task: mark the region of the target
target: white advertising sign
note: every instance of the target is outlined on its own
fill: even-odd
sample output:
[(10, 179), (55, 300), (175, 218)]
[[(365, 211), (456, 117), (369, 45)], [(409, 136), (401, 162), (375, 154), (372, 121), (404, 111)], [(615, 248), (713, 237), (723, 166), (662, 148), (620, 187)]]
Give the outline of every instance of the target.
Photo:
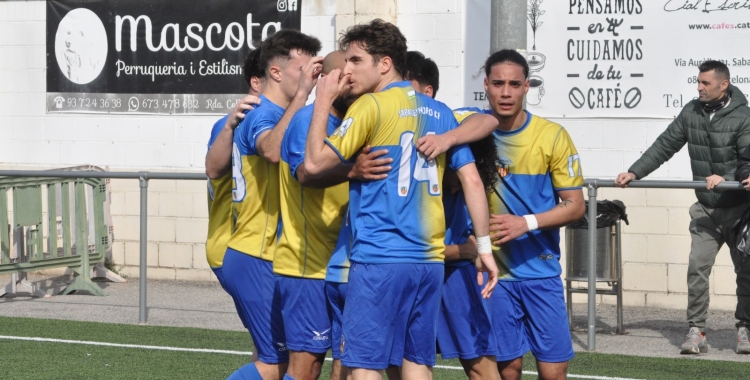
[(697, 96), (697, 77), (700, 63), (708, 59), (720, 60), (727, 64), (731, 75), (730, 82), (746, 93), (750, 92), (750, 52), (747, 42), (750, 37), (750, 0), (528, 0), (528, 40), (531, 87), (526, 99), (529, 110), (548, 117), (612, 117), (673, 118), (691, 100)]

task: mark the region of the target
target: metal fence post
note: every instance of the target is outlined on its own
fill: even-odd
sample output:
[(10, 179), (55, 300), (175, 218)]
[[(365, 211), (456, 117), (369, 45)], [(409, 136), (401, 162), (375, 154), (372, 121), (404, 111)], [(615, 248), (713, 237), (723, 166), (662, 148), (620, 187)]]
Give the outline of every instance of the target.
[(141, 172), (139, 177), (140, 191), (140, 259), (139, 298), (139, 324), (147, 324), (147, 216), (148, 180), (148, 176), (147, 172)]
[(588, 287), (588, 351), (596, 351), (596, 340), (595, 336), (596, 322), (596, 271), (597, 267), (596, 263), (597, 231), (597, 185), (594, 183), (588, 185), (588, 206), (589, 250)]

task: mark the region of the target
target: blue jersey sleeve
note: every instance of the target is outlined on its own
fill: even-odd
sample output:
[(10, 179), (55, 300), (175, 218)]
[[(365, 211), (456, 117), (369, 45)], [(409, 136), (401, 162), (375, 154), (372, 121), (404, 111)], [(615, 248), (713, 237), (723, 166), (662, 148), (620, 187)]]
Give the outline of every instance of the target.
[(227, 120), (229, 115), (225, 115), (225, 116), (215, 122), (212, 128), (210, 138), (208, 142), (208, 148), (210, 149), (216, 139), (220, 133)]
[(281, 157), (289, 166), (291, 174), (296, 179), (296, 171), (304, 160), (306, 144), (306, 137), (307, 137), (312, 114), (305, 107), (296, 113), (290, 122), (286, 132), (282, 141)]
[(247, 113), (246, 116), (239, 125), (235, 132), (235, 141), (240, 149), (240, 153), (244, 155), (252, 155), (257, 154), (257, 138), (264, 132), (273, 129), (277, 122), (277, 118), (269, 109), (259, 108), (251, 112)]

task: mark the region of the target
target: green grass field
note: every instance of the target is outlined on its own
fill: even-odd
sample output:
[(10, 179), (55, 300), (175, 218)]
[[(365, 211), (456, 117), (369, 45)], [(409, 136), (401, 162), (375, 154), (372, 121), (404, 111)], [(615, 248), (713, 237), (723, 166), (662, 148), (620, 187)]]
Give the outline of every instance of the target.
[[(99, 346), (69, 342), (27, 341), (9, 337), (28, 337), (134, 345), (249, 352), (253, 350), (248, 333), (187, 328), (124, 325), (54, 320), (0, 317), (0, 351), (3, 355), (0, 370), (3, 379), (223, 379), (234, 370), (247, 362), (249, 356), (227, 353), (169, 351), (146, 348)], [(750, 364), (702, 360), (649, 358), (591, 353), (579, 353), (570, 364), (570, 377), (607, 379), (618, 378), (653, 379), (735, 379), (746, 378), (750, 372)], [(460, 369), (434, 368), (434, 379), (466, 379)], [(460, 367), (458, 360), (438, 361), (438, 366)], [(534, 371), (533, 358), (527, 358), (525, 371)], [(326, 362), (321, 379), (328, 379), (330, 362)], [(533, 379), (536, 375), (528, 374), (524, 378)]]

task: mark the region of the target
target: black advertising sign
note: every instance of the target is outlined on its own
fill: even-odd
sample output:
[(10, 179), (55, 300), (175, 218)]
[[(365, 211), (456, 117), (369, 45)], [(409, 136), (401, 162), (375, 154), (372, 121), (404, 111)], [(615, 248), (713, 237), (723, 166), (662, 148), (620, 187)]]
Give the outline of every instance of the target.
[(47, 2), (47, 112), (158, 113), (162, 114), (227, 113), (249, 89), (242, 76), (243, 57), (263, 39), (281, 29), (301, 29), (300, 0), (216, 0), (201, 2), (136, 0), (66, 0)]

